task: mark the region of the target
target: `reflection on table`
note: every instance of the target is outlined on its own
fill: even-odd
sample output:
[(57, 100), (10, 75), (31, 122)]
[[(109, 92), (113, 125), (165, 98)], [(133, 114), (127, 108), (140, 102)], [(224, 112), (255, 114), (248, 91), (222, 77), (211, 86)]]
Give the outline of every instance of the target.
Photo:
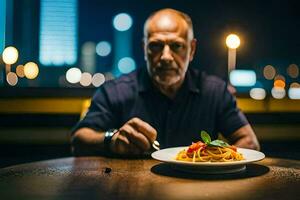
[(99, 157), (83, 157), (79, 158), (67, 158), (24, 164), (1, 169), (0, 172), (0, 193), (1, 199), (162, 199), (166, 200), (171, 199), (249, 199), (294, 199), (300, 196), (300, 161), (280, 159), (268, 158), (254, 164), (247, 165), (247, 170), (241, 173), (221, 175), (203, 175), (183, 172), (176, 170), (171, 166), (151, 159), (122, 159)]

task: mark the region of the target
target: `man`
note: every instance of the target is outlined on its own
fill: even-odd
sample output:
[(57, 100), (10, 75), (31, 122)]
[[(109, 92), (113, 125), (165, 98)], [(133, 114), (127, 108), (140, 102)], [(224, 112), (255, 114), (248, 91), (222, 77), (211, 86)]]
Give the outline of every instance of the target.
[(214, 140), (220, 132), (233, 144), (239, 147), (259, 149), (258, 141), (251, 127), (244, 116), (236, 106), (235, 98), (228, 92), (226, 83), (213, 76), (208, 76), (195, 69), (187, 67), (193, 59), (196, 48), (196, 40), (193, 35), (193, 28), (191, 19), (184, 13), (171, 9), (164, 9), (156, 12), (149, 17), (144, 26), (144, 55), (147, 66), (129, 74), (104, 84), (95, 94), (88, 112), (83, 120), (78, 123), (72, 137), (73, 148), (75, 155), (82, 155), (97, 154), (105, 152), (110, 152), (120, 155), (131, 155), (142, 154), (150, 150), (153, 143), (156, 139), (162, 148), (177, 146), (189, 145), (193, 141), (199, 141), (201, 129), (207, 131)]

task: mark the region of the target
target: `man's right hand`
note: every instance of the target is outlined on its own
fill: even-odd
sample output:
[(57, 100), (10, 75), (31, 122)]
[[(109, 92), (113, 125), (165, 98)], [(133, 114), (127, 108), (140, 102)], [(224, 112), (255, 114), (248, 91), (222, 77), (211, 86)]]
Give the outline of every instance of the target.
[(157, 134), (157, 132), (152, 126), (138, 118), (132, 118), (121, 127), (117, 133), (113, 136), (110, 147), (113, 153), (115, 153), (121, 155), (136, 155), (141, 154), (151, 149), (152, 145), (152, 143), (156, 140)]

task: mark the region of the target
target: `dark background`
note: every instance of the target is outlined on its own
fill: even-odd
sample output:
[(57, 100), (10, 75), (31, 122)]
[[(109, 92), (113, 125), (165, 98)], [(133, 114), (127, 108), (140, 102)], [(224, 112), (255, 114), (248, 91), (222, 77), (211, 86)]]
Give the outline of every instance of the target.
[[(169, 7), (183, 11), (190, 15), (193, 21), (195, 36), (198, 40), (198, 46), (195, 58), (192, 65), (222, 77), (226, 79), (227, 73), (227, 48), (225, 44), (225, 38), (230, 33), (235, 33), (239, 35), (241, 39), (241, 44), (237, 51), (237, 68), (254, 69), (257, 73), (259, 79), (264, 65), (271, 64), (280, 72), (284, 73), (288, 65), (294, 63), (300, 65), (300, 42), (299, 38), (300, 30), (300, 16), (299, 12), (300, 8), (298, 1), (294, 0), (255, 0), (249, 1), (243, 0), (239, 1), (227, 0), (194, 1), (190, 0), (145, 0), (141, 1), (133, 0), (128, 1), (114, 0), (107, 1), (99, 0), (78, 0), (78, 51), (80, 51), (81, 47), (84, 42), (91, 41), (96, 43), (102, 40), (106, 40), (114, 44), (112, 20), (117, 13), (125, 12), (131, 15), (133, 19), (132, 35), (133, 41), (133, 56), (137, 62), (137, 66), (144, 66), (142, 43), (141, 45), (143, 24), (149, 14), (158, 9)], [(33, 59), (38, 62), (39, 0), (17, 0), (13, 5), (14, 13), (13, 22), (13, 37), (8, 36), (7, 43), (15, 45), (22, 53), (20, 60), (20, 64)], [(51, 81), (58, 79), (58, 76), (66, 72), (65, 67), (45, 67), (41, 66), (41, 74), (38, 78), (39, 84), (31, 84), (34, 86), (47, 86), (56, 87)], [(101, 69), (98, 67), (97, 71), (110, 71), (113, 63), (113, 53), (106, 58), (97, 57), (97, 62), (105, 63), (105, 67)], [(78, 66), (80, 58), (78, 58)]]
[(264, 64), (266, 62), (274, 62), (279, 61), (294, 62), (299, 61), (300, 43), (299, 36), (300, 30), (300, 20), (299, 7), (297, 1), (290, 1), (277, 0), (271, 1), (267, 0), (261, 1), (257, 0), (249, 1), (224, 1), (218, 0), (206, 1), (176, 0), (152, 1), (148, 0), (140, 1), (107, 1), (92, 0), (88, 1), (79, 1), (79, 30), (80, 41), (94, 40), (95, 41), (100, 38), (104, 38), (110, 41), (112, 40), (112, 28), (110, 19), (116, 14), (120, 12), (126, 12), (132, 15), (134, 23), (133, 27), (134, 49), (134, 54), (139, 64), (143, 64), (142, 48), (141, 44), (143, 24), (149, 14), (158, 9), (168, 7), (174, 8), (185, 12), (190, 15), (193, 21), (194, 25), (195, 36), (198, 40), (198, 48), (193, 64), (209, 71), (218, 71), (218, 68), (226, 68), (227, 64), (227, 48), (225, 45), (225, 38), (229, 33), (234, 32), (240, 36), (242, 42), (238, 50), (238, 66), (242, 68), (250, 68)]
[[(133, 19), (132, 35), (133, 39), (133, 54), (139, 67), (144, 65), (141, 42), (143, 25), (145, 20), (150, 13), (160, 8), (171, 7), (187, 13), (193, 18), (195, 36), (198, 40), (198, 48), (192, 65), (199, 68), (226, 78), (227, 74), (227, 48), (225, 44), (225, 37), (233, 31), (241, 37), (241, 45), (237, 51), (237, 68), (253, 69), (257, 72), (258, 78), (262, 76), (262, 68), (268, 64), (272, 64), (280, 73), (284, 73), (288, 65), (292, 63), (300, 65), (300, 8), (297, 0), (273, 0), (232, 1), (212, 0), (208, 1), (176, 0), (145, 0), (141, 1), (133, 0), (129, 1), (113, 0), (108, 1), (92, 0), (78, 0), (78, 6), (78, 51), (84, 42), (90, 41), (97, 42), (101, 40), (107, 40), (113, 43), (113, 33), (112, 20), (115, 15), (121, 12), (125, 12), (131, 15)], [(10, 143), (0, 141), (0, 167), (26, 162), (67, 156), (71, 156), (69, 140), (63, 140), (63, 142), (51, 142), (46, 140), (62, 132), (66, 135), (70, 133), (72, 127), (79, 119), (78, 115), (23, 114), (22, 113), (8, 114), (1, 113), (0, 118), (0, 134), (9, 131), (18, 135), (23, 135), (24, 141), (20, 140)], [(22, 64), (32, 60), (38, 63), (39, 37), (39, 0), (16, 0), (9, 1), (13, 12), (12, 20), (7, 31), (7, 45), (14, 45), (22, 52), (18, 62)], [(30, 82), (23, 80), (19, 86), (25, 88), (13, 88), (5, 86), (1, 89), (0, 98), (7, 98), (20, 97), (24, 98), (37, 97), (90, 97), (95, 89), (77, 88), (64, 88), (57, 90), (57, 79), (66, 72), (66, 67), (45, 67), (40, 64), (40, 74), (38, 78)], [(246, 115), (253, 126), (267, 125), (268, 135), (272, 135), (272, 130), (282, 126), (291, 128), (299, 126), (299, 113), (251, 113)], [(284, 140), (274, 140), (262, 141), (262, 150), (268, 156), (282, 157), (286, 158), (299, 159), (299, 141), (293, 141), (283, 136)], [(35, 133), (43, 138), (43, 142), (29, 142), (25, 139), (27, 133)], [(98, 56), (97, 62), (106, 62), (108, 72), (112, 64), (113, 54), (104, 60)]]

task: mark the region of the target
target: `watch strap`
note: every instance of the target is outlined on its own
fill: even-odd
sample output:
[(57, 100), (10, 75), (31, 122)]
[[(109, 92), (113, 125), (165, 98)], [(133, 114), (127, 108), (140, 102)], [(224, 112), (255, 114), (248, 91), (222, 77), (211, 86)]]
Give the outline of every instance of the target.
[(110, 152), (110, 146), (112, 138), (118, 131), (118, 129), (109, 129), (109, 130), (105, 132), (104, 143), (104, 147), (107, 152)]

